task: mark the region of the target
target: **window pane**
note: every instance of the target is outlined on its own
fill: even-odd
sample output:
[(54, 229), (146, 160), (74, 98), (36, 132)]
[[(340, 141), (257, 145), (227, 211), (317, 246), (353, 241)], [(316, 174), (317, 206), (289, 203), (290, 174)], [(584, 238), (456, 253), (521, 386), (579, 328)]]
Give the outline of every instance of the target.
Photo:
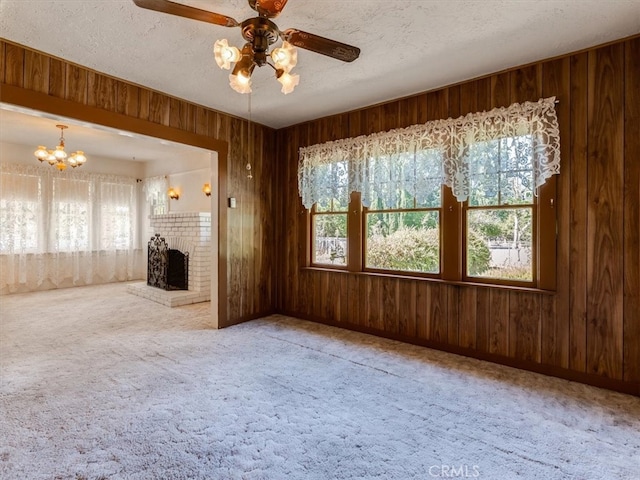
[(0, 192), (2, 192), (2, 199), (0, 199), (0, 246), (0, 253), (8, 253), (31, 252), (39, 251), (38, 246), (39, 229), (38, 224), (41, 213), (41, 182), (37, 176), (5, 173), (1, 173), (0, 178)]
[[(315, 203), (315, 210), (318, 212), (333, 212), (348, 211), (348, 203), (343, 205), (341, 201), (337, 199), (327, 199), (323, 199)], [(348, 195), (346, 193), (340, 198), (348, 198)]]
[(414, 211), (407, 212), (386, 213), (382, 212), (370, 213), (366, 215), (367, 228), (366, 259), (366, 267), (380, 269), (432, 273), (440, 273), (440, 244), (439, 211)]
[(443, 180), (442, 166), (443, 156), (440, 150), (430, 149), (414, 152), (406, 152), (390, 155), (382, 155), (369, 159), (368, 166), (369, 186), (365, 196), (369, 198), (369, 208), (374, 210), (393, 209), (402, 209), (420, 207), (439, 207), (441, 203), (441, 187)]
[(500, 174), (500, 191), (501, 195), (500, 202), (501, 205), (506, 205), (529, 204), (533, 203), (533, 170), (514, 170)]
[(91, 209), (91, 182), (83, 180), (55, 178), (53, 184), (54, 189), (53, 194), (52, 219), (54, 224), (52, 243), (55, 251), (90, 251), (89, 232)]
[(533, 141), (531, 136), (519, 136), (517, 137), (508, 137), (490, 141), (473, 144), (470, 148), (466, 158), (469, 165), (470, 179), (470, 188), (469, 205), (474, 206), (529, 204), (533, 202)]
[(134, 215), (133, 211), (134, 203), (134, 187), (128, 184), (102, 183), (100, 187), (101, 195), (101, 216), (100, 220), (101, 224), (101, 229), (100, 248), (104, 250), (112, 250), (133, 248)]
[(349, 195), (349, 179), (348, 162), (344, 161), (340, 161), (317, 166), (313, 172), (313, 180), (315, 184), (319, 200), (316, 204), (316, 211), (346, 211), (348, 207)]
[(347, 214), (316, 214), (312, 216), (313, 220), (313, 263), (319, 264), (338, 265), (345, 266), (347, 255)]
[(525, 281), (533, 281), (532, 244), (532, 207), (512, 209), (475, 209), (467, 211), (467, 275), (479, 277)]

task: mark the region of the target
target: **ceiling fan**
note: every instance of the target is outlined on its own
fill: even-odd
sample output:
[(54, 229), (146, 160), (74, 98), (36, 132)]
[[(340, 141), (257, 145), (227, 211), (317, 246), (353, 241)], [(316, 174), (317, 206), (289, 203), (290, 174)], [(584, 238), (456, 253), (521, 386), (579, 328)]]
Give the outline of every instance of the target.
[[(281, 31), (271, 19), (280, 15), (288, 0), (248, 0), (249, 6), (258, 13), (258, 17), (253, 17), (240, 22), (228, 16), (165, 0), (133, 0), (138, 7), (227, 27), (239, 27), (246, 42), (242, 49), (229, 45), (226, 39), (216, 41), (214, 47), (215, 62), (223, 69), (230, 69), (232, 63), (236, 63), (229, 77), (231, 87), (240, 93), (251, 93), (251, 75), (255, 67), (268, 65), (275, 69), (277, 79), (282, 85), (282, 93), (289, 94), (299, 82), (299, 75), (290, 73), (297, 62), (297, 47), (308, 50), (350, 63), (359, 57), (360, 52), (359, 48), (296, 29), (289, 29)], [(279, 38), (283, 40), (282, 47), (268, 51)]]

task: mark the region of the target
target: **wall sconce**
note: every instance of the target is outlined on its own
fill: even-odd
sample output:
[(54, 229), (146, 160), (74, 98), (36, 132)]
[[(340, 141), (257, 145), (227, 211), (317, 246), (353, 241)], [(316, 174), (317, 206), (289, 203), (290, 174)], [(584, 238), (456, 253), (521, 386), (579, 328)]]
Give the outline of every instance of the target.
[(211, 187), (209, 183), (205, 183), (202, 189), (203, 193), (208, 197), (212, 196), (211, 195)]
[(179, 193), (172, 187), (170, 187), (168, 191), (168, 195), (170, 199), (177, 200), (179, 199)]

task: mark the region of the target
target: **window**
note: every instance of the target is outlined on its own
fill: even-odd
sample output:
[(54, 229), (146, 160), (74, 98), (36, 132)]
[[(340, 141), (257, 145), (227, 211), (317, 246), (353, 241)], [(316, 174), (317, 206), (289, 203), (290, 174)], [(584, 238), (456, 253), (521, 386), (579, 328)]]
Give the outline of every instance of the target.
[[(383, 156), (370, 160), (370, 167), (375, 173), (375, 181), (370, 182), (370, 206), (364, 210), (365, 246), (365, 268), (370, 269), (391, 270), (439, 274), (441, 265), (440, 254), (440, 226), (442, 195), (442, 154), (437, 150), (426, 150), (418, 152)], [(420, 186), (416, 188), (416, 179), (419, 179)]]
[(103, 182), (100, 187), (100, 206), (101, 212), (100, 249), (105, 250), (119, 250), (128, 249), (133, 242), (133, 230), (135, 222), (135, 213), (133, 210), (135, 203), (135, 189), (133, 185)]
[(315, 264), (319, 264), (341, 266), (346, 266), (347, 262), (347, 205), (341, 205), (336, 199), (332, 199), (324, 205), (317, 203), (312, 210), (312, 222), (311, 222), (313, 234), (312, 261)]
[(168, 180), (166, 176), (157, 176), (144, 179), (142, 189), (148, 204), (149, 212), (150, 215), (157, 215), (167, 213), (168, 205), (168, 197), (167, 193), (169, 188)]
[(131, 178), (71, 171), (59, 172), (54, 169), (39, 166), (0, 163), (0, 220), (3, 226), (10, 224), (11, 228), (0, 228), (0, 252), (7, 254), (42, 253), (68, 253), (98, 251), (132, 250), (136, 248), (137, 200), (136, 180)]
[[(0, 175), (0, 191), (12, 194), (3, 194), (0, 200), (0, 224), (4, 227), (0, 228), (0, 253), (10, 253), (16, 251), (31, 253), (37, 251), (39, 243), (38, 226), (41, 214), (40, 201), (42, 195), (40, 178), (35, 175), (11, 175), (2, 171)], [(5, 228), (10, 224), (12, 228)], [(11, 188), (16, 186), (20, 188)]]
[(534, 221), (536, 217), (532, 156), (533, 138), (527, 135), (476, 143), (469, 150), (468, 161), (470, 173), (470, 194), (465, 210), (466, 237), (465, 241), (466, 275), (470, 277), (492, 278), (528, 282), (534, 282)]
[(559, 172), (559, 133), (553, 97), (453, 119), (437, 121), (393, 131), (302, 148), (300, 152), (299, 187), (303, 203), (310, 211), (309, 235), (311, 254), (306, 261), (313, 265), (362, 271), (431, 277), (451, 281), (495, 284), (555, 289), (555, 182), (551, 177)]
[(89, 234), (91, 223), (91, 199), (92, 195), (91, 182), (72, 178), (53, 178), (53, 198), (51, 210), (51, 218), (52, 224), (50, 245), (53, 251), (63, 252), (86, 251), (90, 249), (90, 238)]
[(348, 250), (347, 241), (347, 215), (349, 199), (349, 186), (348, 163), (344, 161), (335, 161), (322, 164), (315, 170), (314, 175), (317, 182), (327, 186), (315, 203), (311, 212), (312, 238), (312, 256), (311, 260), (312, 264), (346, 267)]

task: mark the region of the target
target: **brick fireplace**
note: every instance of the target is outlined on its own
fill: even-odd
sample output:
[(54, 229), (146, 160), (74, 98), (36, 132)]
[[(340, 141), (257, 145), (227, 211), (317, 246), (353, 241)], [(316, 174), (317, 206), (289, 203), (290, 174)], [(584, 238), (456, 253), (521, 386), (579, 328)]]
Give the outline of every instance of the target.
[[(155, 215), (150, 215), (150, 230), (153, 236), (157, 234), (164, 238), (169, 247), (188, 254), (189, 259), (188, 268), (188, 290), (177, 290), (169, 291), (147, 285), (146, 282), (136, 283), (128, 285), (128, 292), (146, 298), (171, 307), (195, 303), (210, 301), (211, 289), (211, 214), (207, 212), (199, 212), (197, 213), (171, 213)], [(149, 239), (145, 239), (145, 248)]]

